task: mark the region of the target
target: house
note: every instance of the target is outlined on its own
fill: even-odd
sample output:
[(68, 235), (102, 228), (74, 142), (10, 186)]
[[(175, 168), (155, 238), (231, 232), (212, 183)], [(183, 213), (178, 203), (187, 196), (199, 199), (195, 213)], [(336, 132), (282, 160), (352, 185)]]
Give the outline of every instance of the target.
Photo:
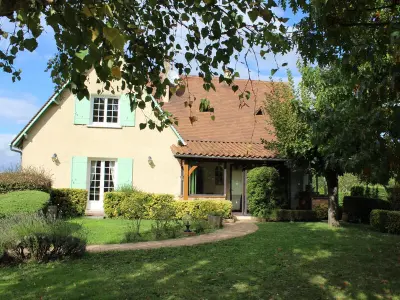
[[(240, 104), (238, 94), (233, 92), (229, 85), (215, 81), (216, 91), (204, 91), (201, 77), (188, 77), (189, 90), (181, 96), (165, 97), (162, 109), (171, 112), (179, 121), (178, 126), (171, 126), (161, 132), (147, 128), (139, 130), (139, 124), (152, 117), (151, 109), (131, 111), (129, 99), (115, 82), (113, 86), (118, 93), (99, 93), (104, 86), (97, 81), (96, 73), (92, 71), (89, 75), (87, 85), (91, 95), (89, 99), (78, 100), (69, 90), (64, 88), (53, 95), (15, 138), (10, 145), (11, 149), (22, 154), (21, 166), (32, 166), (41, 167), (53, 174), (54, 188), (80, 188), (89, 190), (87, 213), (102, 212), (104, 193), (125, 185), (134, 186), (146, 192), (174, 194), (176, 198), (190, 199), (197, 198), (230, 199), (233, 204), (233, 211), (246, 213), (246, 175), (248, 170), (257, 166), (267, 165), (276, 167), (287, 184), (288, 199), (292, 208), (298, 207), (298, 193), (304, 190), (309, 178), (300, 171), (290, 170), (284, 160), (276, 157), (274, 153), (264, 148), (260, 138), (273, 139), (266, 129), (266, 116), (263, 110), (264, 95), (270, 88), (269, 82), (253, 81), (251, 99)], [(214, 112), (199, 112), (199, 101), (203, 98), (210, 99)], [(238, 80), (234, 82), (242, 89), (249, 89), (247, 80)], [(161, 109), (154, 98), (154, 105)]]

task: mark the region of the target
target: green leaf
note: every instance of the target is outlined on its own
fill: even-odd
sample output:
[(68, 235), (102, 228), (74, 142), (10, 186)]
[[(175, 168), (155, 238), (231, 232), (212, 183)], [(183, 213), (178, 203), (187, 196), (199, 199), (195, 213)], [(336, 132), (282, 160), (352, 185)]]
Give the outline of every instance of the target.
[(103, 29), (103, 33), (105, 37), (115, 49), (117, 49), (123, 51), (123, 50), (125, 43), (125, 39), (124, 37), (117, 28), (113, 28), (105, 27)]
[(273, 75), (279, 70), (277, 69), (271, 69), (271, 76), (275, 76)]
[(215, 119), (215, 115), (211, 115), (211, 120), (214, 121)]
[(284, 67), (288, 65), (288, 63), (286, 62), (282, 64), (282, 67)]
[(233, 85), (232, 88), (232, 89), (235, 93), (239, 88), (238, 85)]
[(143, 110), (144, 108), (145, 110), (146, 104), (143, 100), (142, 100), (138, 102), (138, 107)]
[(192, 59), (196, 56), (194, 54), (190, 52), (186, 52), (185, 55), (186, 60), (189, 62), (192, 60), (194, 60)]
[(25, 39), (23, 43), (24, 47), (25, 48), (29, 51), (31, 52), (35, 50), (37, 48), (38, 44), (35, 38), (31, 38), (29, 39)]
[(151, 102), (152, 100), (152, 96), (148, 95), (146, 95), (145, 100), (145, 102)]
[(250, 19), (253, 23), (256, 21), (259, 16), (259, 14), (258, 10), (254, 9), (250, 11), (249, 10), (248, 15)]
[(89, 54), (87, 53), (89, 52), (87, 48), (86, 50), (82, 50), (75, 53), (75, 56), (82, 60), (84, 60), (84, 58)]
[(181, 15), (182, 21), (189, 21), (190, 19), (188, 14), (184, 13)]
[(142, 130), (146, 128), (147, 124), (148, 123), (140, 123), (139, 126), (140, 130)]

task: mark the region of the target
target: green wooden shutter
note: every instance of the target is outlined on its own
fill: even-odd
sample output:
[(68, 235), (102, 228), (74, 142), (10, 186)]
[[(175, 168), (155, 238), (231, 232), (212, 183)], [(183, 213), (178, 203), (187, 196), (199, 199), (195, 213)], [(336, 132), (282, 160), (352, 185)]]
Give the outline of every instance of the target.
[(87, 189), (87, 179), (88, 161), (88, 157), (75, 156), (73, 158), (72, 156), (71, 175), (71, 188), (83, 189)]
[(80, 124), (85, 125), (89, 124), (90, 120), (90, 109), (91, 105), (90, 104), (90, 100), (86, 98), (81, 99), (80, 101), (75, 95), (75, 105), (74, 120), (74, 124)]
[(118, 158), (118, 163), (117, 167), (118, 173), (117, 181), (118, 179), (117, 186), (120, 187), (126, 185), (133, 186), (132, 174), (133, 172), (133, 159), (131, 158)]
[(121, 95), (120, 102), (120, 122), (121, 126), (125, 126), (130, 127), (135, 126), (135, 116), (136, 110), (132, 111), (131, 112), (130, 100), (128, 95)]

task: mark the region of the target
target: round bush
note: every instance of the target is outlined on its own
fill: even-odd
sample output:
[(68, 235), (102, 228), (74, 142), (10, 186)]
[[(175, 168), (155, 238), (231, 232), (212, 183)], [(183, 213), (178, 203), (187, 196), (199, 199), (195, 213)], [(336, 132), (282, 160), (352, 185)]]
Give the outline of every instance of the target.
[(258, 167), (249, 171), (247, 175), (248, 206), (250, 213), (254, 216), (262, 217), (268, 214), (271, 210), (282, 207), (284, 204), (284, 192), (283, 194), (278, 171), (274, 168), (270, 167)]

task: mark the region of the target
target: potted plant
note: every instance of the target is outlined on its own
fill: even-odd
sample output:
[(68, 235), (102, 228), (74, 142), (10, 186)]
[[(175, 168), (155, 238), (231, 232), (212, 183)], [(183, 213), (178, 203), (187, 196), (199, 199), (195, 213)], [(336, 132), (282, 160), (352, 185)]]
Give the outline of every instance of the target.
[(222, 226), (223, 218), (221, 213), (219, 212), (213, 212), (212, 214), (208, 215), (208, 221), (210, 225), (216, 228), (221, 228)]

